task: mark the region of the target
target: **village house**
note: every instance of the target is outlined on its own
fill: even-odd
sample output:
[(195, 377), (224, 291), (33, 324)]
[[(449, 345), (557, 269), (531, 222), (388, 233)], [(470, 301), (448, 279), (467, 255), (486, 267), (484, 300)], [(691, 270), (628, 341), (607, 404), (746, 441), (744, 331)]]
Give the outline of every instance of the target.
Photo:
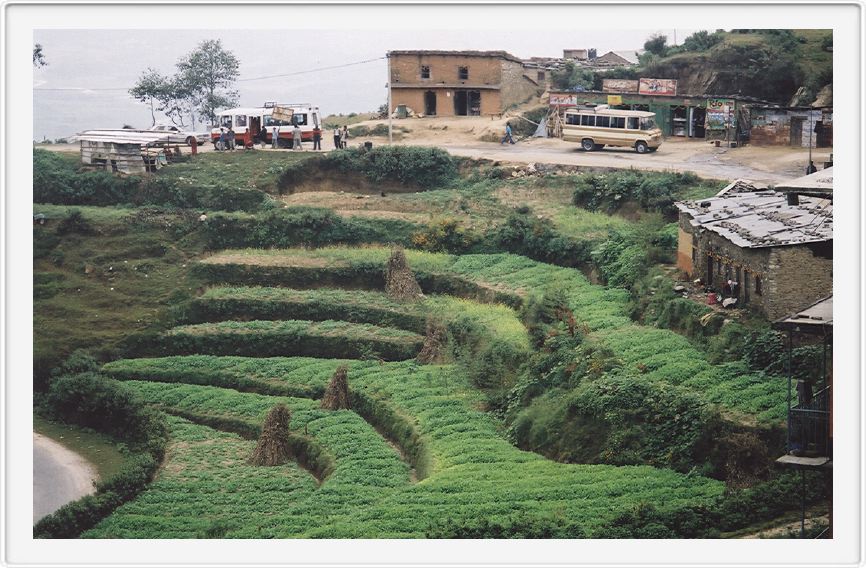
[(389, 51), (390, 84), (392, 112), (400, 106), (408, 107), (416, 113), (434, 116), (465, 116), (498, 115), (508, 108), (521, 104), (541, 93), (546, 76), (545, 69), (527, 68), (523, 61), (504, 51)]
[(798, 107), (781, 107), (769, 105), (750, 105), (748, 115), (749, 143), (758, 146), (778, 145), (783, 146), (822, 148), (832, 146), (832, 107), (822, 108)]
[(741, 193), (734, 191), (721, 192), (717, 197), (695, 201), (678, 202), (679, 216), (677, 266), (692, 279), (700, 279), (708, 291), (718, 293), (723, 297), (736, 299), (735, 306), (751, 308), (773, 320), (794, 312), (832, 293), (832, 265), (833, 253), (832, 220), (832, 200), (829, 194), (803, 195), (799, 193), (766, 190)]

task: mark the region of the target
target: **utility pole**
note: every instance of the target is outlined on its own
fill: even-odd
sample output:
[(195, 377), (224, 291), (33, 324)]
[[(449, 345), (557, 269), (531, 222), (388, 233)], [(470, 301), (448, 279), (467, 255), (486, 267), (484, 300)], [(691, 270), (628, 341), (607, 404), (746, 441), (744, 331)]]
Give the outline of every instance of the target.
[(392, 92), (391, 83), (392, 79), (391, 70), (391, 62), (390, 51), (386, 55), (388, 63), (387, 67), (388, 69), (388, 80), (386, 84), (388, 91), (387, 101), (388, 131), (389, 145), (393, 145), (392, 111)]
[(807, 169), (811, 166), (812, 162), (812, 147), (813, 125), (813, 112), (810, 106), (809, 113), (809, 163)]

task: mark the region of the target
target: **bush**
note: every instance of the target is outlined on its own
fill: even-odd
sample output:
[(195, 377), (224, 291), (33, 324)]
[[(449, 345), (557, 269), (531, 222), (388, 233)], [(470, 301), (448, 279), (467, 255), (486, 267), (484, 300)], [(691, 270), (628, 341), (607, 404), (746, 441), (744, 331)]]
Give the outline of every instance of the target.
[(674, 202), (684, 198), (688, 193), (706, 185), (708, 194), (718, 184), (703, 181), (693, 173), (653, 172), (642, 172), (633, 170), (601, 174), (586, 174), (578, 177), (572, 199), (574, 205), (593, 211), (615, 212), (626, 203), (636, 203), (645, 211), (658, 212), (672, 219), (677, 215)]
[(436, 148), (409, 146), (379, 146), (369, 150), (362, 148), (354, 148), (334, 151), (322, 156), (294, 164), (286, 169), (277, 181), (280, 192), (291, 191), (295, 179), (307, 179), (309, 171), (335, 171), (342, 174), (361, 174), (374, 183), (391, 182), (428, 189), (447, 185), (457, 177), (457, 166), (455, 161), (446, 151)]
[(581, 527), (573, 522), (550, 516), (537, 516), (524, 513), (503, 518), (488, 519), (475, 517), (470, 519), (464, 518), (457, 519), (449, 518), (431, 525), (426, 531), (425, 538), (432, 539), (502, 539), (506, 538), (527, 539), (578, 539), (587, 537)]
[(449, 252), (453, 254), (459, 254), (464, 253), (471, 249), (477, 242), (477, 237), (465, 229), (457, 219), (449, 217), (441, 217), (433, 220), (421, 230), (412, 234), (411, 239), (412, 245), (419, 249), (434, 252)]
[(561, 235), (549, 219), (532, 216), (530, 208), (519, 208), (509, 214), (504, 223), (492, 231), (489, 238), (499, 250), (503, 250), (528, 257), (538, 261), (551, 263), (567, 267), (578, 267), (589, 261), (591, 244), (589, 241), (580, 241)]

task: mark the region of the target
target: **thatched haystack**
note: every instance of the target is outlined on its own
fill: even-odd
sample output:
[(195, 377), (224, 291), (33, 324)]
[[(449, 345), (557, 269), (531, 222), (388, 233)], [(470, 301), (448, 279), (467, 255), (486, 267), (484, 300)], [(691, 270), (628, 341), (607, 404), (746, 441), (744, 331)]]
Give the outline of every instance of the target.
[(292, 458), (292, 453), (289, 441), (289, 424), (291, 416), (290, 410), (283, 404), (278, 404), (271, 409), (266, 417), (258, 443), (248, 461), (251, 465), (266, 466), (274, 466), (284, 464)]
[(349, 409), (350, 405), (347, 374), (348, 370), (347, 366), (342, 365), (336, 369), (335, 373), (327, 387), (321, 403), (321, 409), (333, 410)]
[(427, 321), (426, 325), (425, 340), (421, 350), (416, 358), (417, 363), (428, 364), (442, 362), (445, 354), (445, 348), (447, 339), (446, 330), (440, 323), (432, 321)]
[(390, 298), (399, 301), (410, 301), (418, 299), (422, 296), (422, 291), (408, 265), (404, 251), (400, 248), (396, 248), (392, 252), (388, 261), (385, 272), (386, 292)]

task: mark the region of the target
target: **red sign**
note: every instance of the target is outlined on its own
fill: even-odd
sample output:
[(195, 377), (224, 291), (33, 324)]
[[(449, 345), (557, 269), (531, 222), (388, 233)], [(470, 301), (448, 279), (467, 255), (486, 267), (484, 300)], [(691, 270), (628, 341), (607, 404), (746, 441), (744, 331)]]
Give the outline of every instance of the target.
[(652, 95), (675, 96), (677, 89), (677, 81), (670, 79), (663, 79), (641, 78), (639, 81), (639, 94), (648, 95)]

